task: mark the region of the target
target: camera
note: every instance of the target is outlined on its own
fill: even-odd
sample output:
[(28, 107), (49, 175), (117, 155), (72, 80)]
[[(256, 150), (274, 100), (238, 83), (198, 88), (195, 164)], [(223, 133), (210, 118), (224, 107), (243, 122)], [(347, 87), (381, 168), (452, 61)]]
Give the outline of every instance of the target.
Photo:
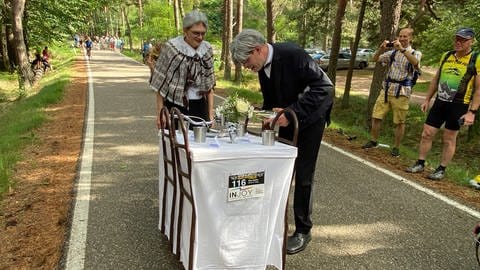
[(465, 119), (463, 118), (458, 119), (457, 121), (459, 125), (459, 126), (463, 126), (465, 122)]
[(390, 48), (394, 47), (394, 43), (392, 42), (388, 42), (386, 45), (386, 47)]

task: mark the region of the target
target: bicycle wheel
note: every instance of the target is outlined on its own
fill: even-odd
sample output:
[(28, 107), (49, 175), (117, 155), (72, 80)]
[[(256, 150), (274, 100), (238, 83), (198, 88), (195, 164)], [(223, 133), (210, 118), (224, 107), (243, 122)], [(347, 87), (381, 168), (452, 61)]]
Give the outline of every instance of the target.
[(475, 248), (475, 254), (477, 262), (479, 265), (480, 267), (480, 224), (477, 224), (474, 229), (473, 234), (474, 232)]

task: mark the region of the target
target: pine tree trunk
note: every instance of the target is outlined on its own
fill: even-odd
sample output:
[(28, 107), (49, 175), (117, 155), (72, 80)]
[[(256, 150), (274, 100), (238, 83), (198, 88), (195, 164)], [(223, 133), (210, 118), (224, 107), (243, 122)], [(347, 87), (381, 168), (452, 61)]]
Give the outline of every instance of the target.
[(231, 80), (232, 65), (230, 49), (230, 44), (232, 40), (232, 36), (233, 6), (233, 0), (227, 0), (226, 2), (227, 4), (226, 9), (227, 21), (226, 19), (227, 24), (224, 29), (226, 33), (225, 48), (225, 62), (224, 79), (227, 80)]
[(335, 22), (335, 27), (333, 36), (332, 40), (332, 44), (329, 64), (328, 65), (328, 76), (335, 86), (336, 80), (336, 69), (338, 58), (341, 41), (341, 36), (342, 26), (344, 18), (347, 0), (339, 0), (337, 10)]
[(352, 49), (352, 57), (350, 63), (349, 69), (347, 74), (344, 93), (342, 99), (342, 108), (347, 108), (349, 105), (349, 98), (353, 73), (354, 65), (356, 58), (356, 54), (361, 36), (362, 27), (363, 25), (363, 21), (365, 13), (366, 5), (367, 0), (362, 0), (362, 1), (359, 13), (355, 38), (354, 43)]
[(31, 70), (29, 62), (24, 39), (23, 28), (23, 24), (22, 20), (24, 11), (25, 4), (25, 0), (13, 0), (12, 3), (12, 29), (14, 37), (14, 41), (17, 63), (18, 63), (19, 81), (21, 91), (30, 88), (33, 78), (33, 73)]
[(223, 18), (223, 22), (222, 41), (222, 49), (220, 59), (219, 71), (223, 71), (225, 67), (225, 62), (226, 52), (225, 47), (226, 49), (226, 43), (227, 37), (226, 33), (227, 17), (227, 12), (228, 0), (223, 0), (222, 13), (224, 17)]
[(143, 28), (143, 5), (142, 0), (138, 0), (138, 6), (139, 16), (139, 20), (140, 30), (144, 29)]
[(7, 32), (6, 25), (2, 23), (1, 28), (0, 26), (1, 31), (0, 36), (0, 52), (2, 56), (2, 62), (5, 70), (9, 70), (10, 68), (8, 53), (7, 44)]
[(127, 36), (129, 40), (129, 50), (132, 51), (133, 45), (133, 43), (131, 33), (131, 29), (128, 18), (128, 8), (124, 6), (123, 7), (123, 13), (125, 17), (126, 29), (125, 37), (126, 36)]
[(178, 0), (178, 6), (179, 10), (180, 18), (182, 18), (186, 15), (185, 14), (183, 7), (183, 2), (182, 0)]
[(276, 37), (274, 25), (274, 14), (273, 5), (274, 7), (273, 1), (275, 0), (266, 0), (266, 7), (267, 27), (267, 41), (270, 43), (274, 43)]
[[(237, 0), (237, 8), (236, 25), (234, 33), (234, 37), (235, 36), (243, 30), (243, 0)], [(235, 82), (240, 82), (242, 78), (242, 66), (240, 63), (236, 63), (235, 66)]]
[[(402, 0), (384, 0), (380, 2), (381, 15), (380, 33), (381, 40), (393, 40), (396, 32), (398, 28), (402, 4)], [(373, 107), (382, 89), (382, 82), (384, 79), (386, 71), (386, 68), (380, 64), (376, 63), (370, 88), (367, 107), (366, 116), (367, 121), (366, 124), (367, 127), (370, 131), (372, 118), (371, 116), (373, 109)]]
[(178, 33), (180, 33), (181, 29), (180, 22), (181, 18), (179, 17), (179, 13), (178, 0), (173, 0), (173, 6), (175, 26)]

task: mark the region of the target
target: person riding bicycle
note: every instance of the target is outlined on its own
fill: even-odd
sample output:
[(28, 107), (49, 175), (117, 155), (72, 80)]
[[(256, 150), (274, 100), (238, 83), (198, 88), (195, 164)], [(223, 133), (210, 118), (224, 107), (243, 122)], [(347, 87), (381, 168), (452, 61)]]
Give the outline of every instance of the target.
[(85, 46), (87, 53), (87, 55), (90, 60), (91, 56), (91, 51), (93, 44), (92, 40), (88, 36), (86, 37)]

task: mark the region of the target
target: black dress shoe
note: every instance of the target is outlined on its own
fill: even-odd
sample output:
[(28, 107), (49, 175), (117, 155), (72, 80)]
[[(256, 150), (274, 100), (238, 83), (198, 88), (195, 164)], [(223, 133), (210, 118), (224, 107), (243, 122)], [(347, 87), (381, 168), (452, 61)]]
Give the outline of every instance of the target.
[(310, 232), (307, 234), (299, 233), (295, 233), (291, 236), (288, 237), (287, 242), (287, 254), (295, 254), (301, 251), (303, 251), (311, 240), (311, 234)]

